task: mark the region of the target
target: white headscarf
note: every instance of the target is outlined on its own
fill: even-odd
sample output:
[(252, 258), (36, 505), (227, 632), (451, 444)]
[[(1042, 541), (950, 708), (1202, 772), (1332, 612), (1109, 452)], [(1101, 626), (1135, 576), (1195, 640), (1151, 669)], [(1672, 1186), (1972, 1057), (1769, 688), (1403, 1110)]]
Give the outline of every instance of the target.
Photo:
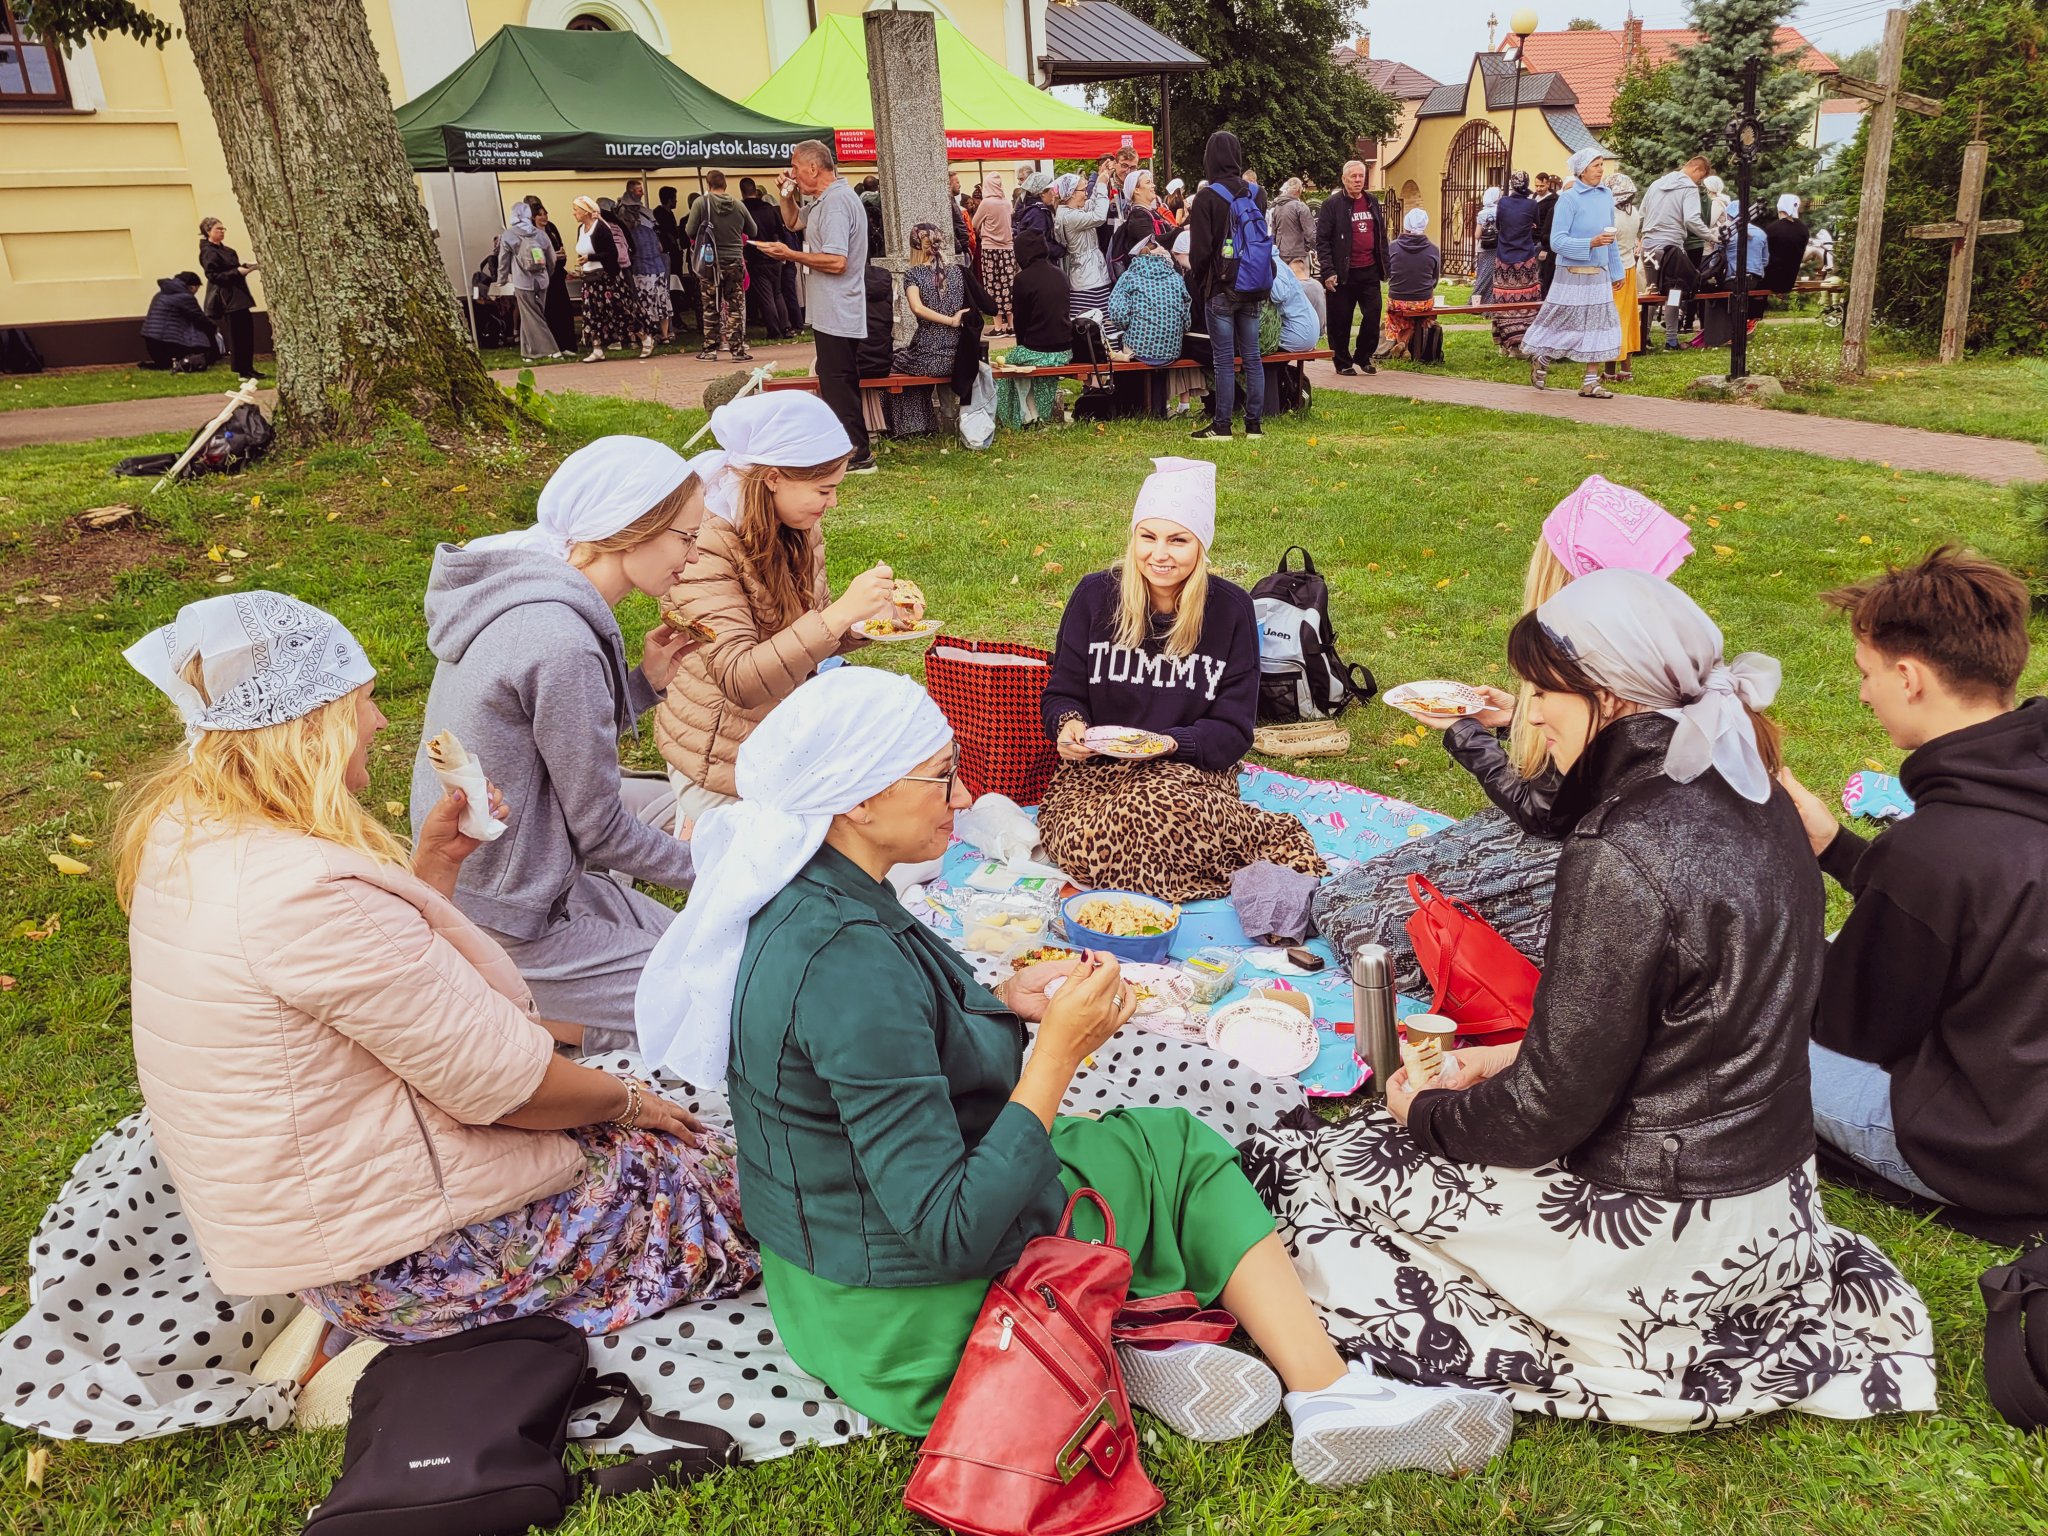
[(1183, 228), (1175, 237), (1171, 250), (1173, 260), (1184, 270), (1189, 269), (1191, 261), (1191, 230)]
[(1419, 234), (1427, 230), (1429, 221), (1427, 211), (1419, 207), (1410, 207), (1403, 216), (1403, 228), (1406, 233)]
[(706, 509), (736, 524), (740, 511), (738, 470), (761, 465), (784, 468), (808, 468), (850, 455), (854, 445), (836, 415), (818, 396), (800, 390), (747, 395), (713, 411), (709, 427), (719, 447), (697, 456), (690, 464), (706, 481)]
[(845, 666), (811, 678), (769, 713), (739, 747), (736, 768), (739, 801), (706, 814), (692, 838), (697, 873), (689, 903), (653, 948), (637, 986), (635, 1016), (641, 1051), (700, 1089), (722, 1090), (729, 1056), (736, 977), (751, 919), (800, 873), (823, 844), (833, 817), (892, 786), (942, 749), (954, 733), (926, 691), (905, 677), (864, 666)]
[(1596, 161), (1607, 158), (1606, 152), (1597, 146), (1590, 146), (1579, 150), (1572, 155), (1569, 162), (1569, 170), (1572, 177), (1576, 178), (1582, 174), (1586, 168)]
[[(206, 598), (183, 606), (174, 621), (148, 633), (123, 653), (129, 664), (175, 703), (185, 724), (188, 749), (202, 732), (255, 730), (299, 719), (369, 683), (376, 675), (361, 646), (340, 622), (324, 611), (278, 592), (259, 590)], [(181, 675), (195, 656), (201, 660), (203, 694)]]
[(1500, 188), (1491, 186), (1485, 189), (1482, 198), (1482, 206), (1486, 208), (1492, 208), (1499, 202), (1503, 194)]
[(1781, 216), (1791, 219), (1797, 219), (1801, 211), (1801, 200), (1795, 193), (1780, 194), (1776, 204), (1777, 210)]
[(1671, 779), (1687, 784), (1711, 767), (1745, 798), (1760, 805), (1770, 798), (1772, 781), (1757, 744), (1754, 726), (1742, 705), (1761, 710), (1775, 699), (1783, 674), (1776, 658), (1747, 652), (1726, 663), (1721, 631), (1691, 598), (1667, 582), (1639, 571), (1611, 567), (1581, 575), (1536, 610), (1540, 623), (1592, 678), (1619, 698), (1646, 706), (1678, 723), (1662, 767)]
[(1186, 187), (1183, 178), (1175, 177), (1169, 180), (1165, 190), (1168, 195), (1183, 191)]
[(1147, 173), (1141, 168), (1132, 170), (1125, 176), (1122, 189), (1123, 199), (1128, 202), (1134, 199), (1136, 190), (1141, 177)]
[(468, 550), (531, 550), (566, 560), (571, 544), (607, 539), (641, 517), (681, 486), (690, 472), (690, 463), (668, 445), (639, 436), (617, 435), (598, 438), (567, 457), (545, 484), (538, 499), (536, 525), (468, 541)]
[(1063, 173), (1057, 177), (1053, 184), (1057, 198), (1064, 203), (1081, 184), (1081, 177), (1074, 173)]

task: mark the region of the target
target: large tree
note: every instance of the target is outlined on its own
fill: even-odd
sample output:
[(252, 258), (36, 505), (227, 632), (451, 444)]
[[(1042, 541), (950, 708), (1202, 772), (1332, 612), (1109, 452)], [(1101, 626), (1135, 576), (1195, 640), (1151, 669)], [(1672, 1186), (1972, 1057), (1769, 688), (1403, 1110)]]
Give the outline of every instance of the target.
[[(280, 429), (297, 441), (364, 435), (391, 412), (445, 427), (504, 428), (512, 409), (477, 357), (443, 268), (396, 125), (361, 0), (180, 0), (184, 32), (206, 89), (253, 256), (259, 261), (277, 357)], [(161, 46), (175, 35), (169, 23), (129, 0), (31, 0), (14, 8), (26, 31), (70, 46), (96, 34), (121, 33)]]
[(1774, 36), (1792, 7), (1783, 0), (1689, 0), (1689, 24), (1701, 34), (1699, 43), (1681, 50), (1639, 88), (1641, 112), (1616, 125), (1612, 147), (1633, 173), (1658, 175), (1675, 168), (1695, 154), (1706, 154), (1734, 191), (1733, 152), (1727, 138), (1728, 125), (1742, 110), (1744, 69), (1753, 59), (1761, 62), (1756, 105), (1768, 133), (1753, 174), (1754, 195), (1800, 186), (1818, 159), (1810, 143), (1812, 78), (1797, 68), (1795, 50), (1779, 48)]
[[(1124, 9), (1211, 61), (1209, 70), (1171, 78), (1174, 161), (1158, 179), (1180, 174), (1191, 184), (1202, 175), (1202, 151), (1208, 135), (1219, 128), (1235, 132), (1263, 182), (1274, 188), (1288, 175), (1305, 174), (1326, 187), (1335, 185), (1343, 162), (1355, 156), (1354, 140), (1387, 136), (1398, 118), (1399, 104), (1332, 58), (1331, 48), (1348, 38), (1363, 7), (1350, 0), (1234, 0), (1229, 4), (1188, 4), (1183, 0), (1124, 0)], [(1151, 124), (1160, 121), (1158, 84), (1150, 78), (1091, 88), (1094, 99), (1114, 117)]]
[[(1986, 238), (1978, 244), (1966, 345), (1974, 349), (2039, 355), (2048, 350), (2048, 15), (2037, 0), (1923, 0), (1910, 11), (1901, 77), (1904, 88), (1945, 102), (1934, 117), (1902, 112), (1897, 117), (1881, 241), (1882, 271), (1875, 298), (1878, 319), (1906, 330), (1931, 348), (1940, 338), (1950, 243), (1910, 237), (1908, 227), (1953, 219), (1965, 145), (1980, 132), (1991, 148), (1981, 216), (2025, 220), (2023, 232)], [(1852, 249), (1868, 128), (1868, 119), (1838, 162), (1843, 199), (1834, 227), (1851, 264), (1864, 254)]]

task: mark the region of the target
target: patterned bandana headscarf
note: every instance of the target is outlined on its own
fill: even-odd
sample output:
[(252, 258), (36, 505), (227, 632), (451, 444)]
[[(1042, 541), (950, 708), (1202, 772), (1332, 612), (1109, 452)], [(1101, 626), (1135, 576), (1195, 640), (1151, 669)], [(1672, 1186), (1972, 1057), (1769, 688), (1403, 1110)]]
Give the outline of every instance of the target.
[(1543, 538), (1574, 579), (1599, 569), (1628, 568), (1666, 579), (1694, 552), (1687, 525), (1645, 495), (1593, 473), (1555, 506), (1542, 525)]
[[(188, 751), (202, 732), (255, 730), (299, 719), (371, 682), (377, 675), (356, 639), (332, 616), (293, 597), (266, 589), (207, 598), (183, 606), (174, 621), (147, 634), (122, 653), (130, 665), (175, 703), (185, 723)], [(182, 674), (196, 656), (200, 661), (204, 693), (191, 685)]]
[(1531, 183), (1529, 174), (1525, 171), (1516, 171), (1511, 174), (1509, 185), (1512, 192), (1526, 193), (1530, 191)]
[(1576, 579), (1536, 610), (1541, 626), (1595, 681), (1621, 699), (1644, 706), (1678, 723), (1662, 768), (1673, 781), (1688, 784), (1712, 767), (1743, 797), (1760, 805), (1770, 798), (1773, 783), (1758, 746), (1754, 725), (1744, 707), (1761, 710), (1775, 699), (1783, 674), (1776, 658), (1747, 652), (1726, 663), (1721, 631), (1690, 597), (1668, 583), (1641, 571), (1608, 568)]
[(769, 713), (740, 746), (736, 764), (738, 802), (708, 812), (692, 837), (697, 872), (689, 903), (656, 944), (638, 982), (634, 1013), (641, 1051), (701, 1090), (723, 1090), (731, 1044), (736, 978), (751, 919), (801, 873), (823, 844), (833, 818), (896, 784), (945, 747), (954, 733), (927, 692), (907, 678), (866, 666), (846, 666), (812, 677)]

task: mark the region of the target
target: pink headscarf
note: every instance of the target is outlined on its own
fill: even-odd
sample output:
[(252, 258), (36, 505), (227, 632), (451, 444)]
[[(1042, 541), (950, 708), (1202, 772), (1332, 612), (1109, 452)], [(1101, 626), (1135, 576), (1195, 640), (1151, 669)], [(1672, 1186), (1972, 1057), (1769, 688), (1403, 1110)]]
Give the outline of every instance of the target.
[(1574, 578), (1602, 569), (1628, 569), (1667, 579), (1694, 552), (1686, 525), (1648, 497), (1593, 473), (1555, 507), (1543, 523), (1543, 535), (1553, 552)]
[(983, 197), (1000, 199), (1003, 195), (1003, 189), (999, 173), (989, 172), (984, 176), (981, 189)]

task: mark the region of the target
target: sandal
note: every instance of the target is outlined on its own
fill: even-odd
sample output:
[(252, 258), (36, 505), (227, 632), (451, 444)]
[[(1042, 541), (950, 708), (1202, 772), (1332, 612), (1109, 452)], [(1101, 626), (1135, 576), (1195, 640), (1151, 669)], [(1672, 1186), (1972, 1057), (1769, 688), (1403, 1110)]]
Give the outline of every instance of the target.
[(1586, 382), (1578, 391), (1579, 395), (1586, 398), (1601, 399), (1610, 399), (1615, 398), (1614, 393), (1602, 386), (1598, 380), (1594, 379)]
[(1546, 359), (1538, 358), (1531, 361), (1531, 384), (1533, 388), (1541, 390), (1546, 388), (1548, 363)]

